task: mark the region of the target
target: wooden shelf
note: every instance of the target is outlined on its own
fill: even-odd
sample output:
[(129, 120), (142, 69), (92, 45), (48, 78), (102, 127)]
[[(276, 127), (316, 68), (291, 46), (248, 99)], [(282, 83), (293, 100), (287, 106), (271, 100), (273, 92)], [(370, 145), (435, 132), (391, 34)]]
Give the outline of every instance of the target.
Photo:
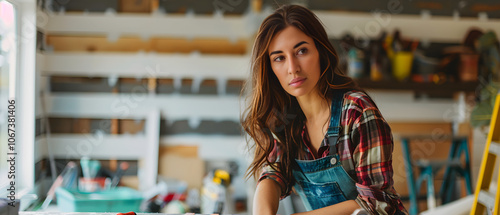
[(395, 81), (372, 81), (368, 79), (357, 79), (356, 81), (362, 89), (385, 90), (398, 90), (413, 91), (417, 93), (433, 94), (440, 95), (451, 95), (456, 92), (462, 91), (467, 92), (474, 92), (477, 88), (479, 86), (479, 82), (449, 82), (441, 84), (429, 83), (402, 82)]

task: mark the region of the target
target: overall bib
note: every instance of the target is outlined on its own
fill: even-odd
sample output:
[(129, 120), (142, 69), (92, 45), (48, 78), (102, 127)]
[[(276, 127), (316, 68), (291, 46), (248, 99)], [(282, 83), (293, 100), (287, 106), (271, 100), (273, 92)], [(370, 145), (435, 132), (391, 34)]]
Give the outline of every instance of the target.
[(340, 122), (342, 110), (343, 98), (345, 91), (341, 90), (337, 90), (332, 99), (330, 124), (326, 136), (330, 150), (329, 155), (320, 159), (312, 160), (300, 160), (296, 159), (297, 166), (294, 167), (293, 174), (296, 182), (294, 188), (301, 198), (305, 206), (306, 210), (310, 211), (339, 203), (348, 200), (353, 200), (357, 197), (358, 193), (355, 185), (356, 183), (347, 173), (344, 169), (338, 155), (336, 146), (340, 130)]

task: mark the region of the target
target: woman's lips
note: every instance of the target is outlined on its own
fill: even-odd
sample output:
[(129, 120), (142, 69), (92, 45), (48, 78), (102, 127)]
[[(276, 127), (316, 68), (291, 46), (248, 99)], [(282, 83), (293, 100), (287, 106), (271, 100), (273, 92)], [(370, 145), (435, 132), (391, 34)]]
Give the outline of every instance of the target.
[(289, 85), (295, 87), (297, 87), (301, 85), (306, 79), (307, 78), (300, 77), (299, 78), (295, 78), (291, 80), (293, 81), (290, 81)]

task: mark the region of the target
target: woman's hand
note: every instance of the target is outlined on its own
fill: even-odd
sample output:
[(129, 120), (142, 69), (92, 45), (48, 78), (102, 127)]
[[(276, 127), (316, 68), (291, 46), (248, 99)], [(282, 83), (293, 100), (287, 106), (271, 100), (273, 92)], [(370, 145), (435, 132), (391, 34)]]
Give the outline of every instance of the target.
[(258, 183), (254, 197), (253, 206), (253, 214), (258, 215), (276, 215), (279, 205), (279, 200), (281, 193), (281, 189), (279, 185), (275, 181), (271, 179), (264, 179)]

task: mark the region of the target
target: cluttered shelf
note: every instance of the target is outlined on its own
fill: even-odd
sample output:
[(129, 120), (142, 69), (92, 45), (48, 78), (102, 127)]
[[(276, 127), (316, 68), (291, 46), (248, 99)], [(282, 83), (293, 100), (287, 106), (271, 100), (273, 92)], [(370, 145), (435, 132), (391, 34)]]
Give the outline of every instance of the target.
[(465, 36), (463, 42), (457, 44), (449, 43), (421, 41), (410, 36), (405, 36), (397, 29), (391, 34), (384, 32), (376, 39), (364, 41), (347, 34), (337, 41), (332, 41), (339, 45), (338, 50), (347, 57), (340, 59), (340, 68), (357, 81), (360, 87), (369, 90), (399, 90), (412, 91), (418, 95), (424, 95), (432, 97), (451, 97), (458, 92), (479, 92), (487, 86), (492, 85), (492, 81), (498, 76), (494, 65), (498, 65), (499, 60), (497, 46), (497, 37), (494, 31), (487, 31), (471, 28)]

